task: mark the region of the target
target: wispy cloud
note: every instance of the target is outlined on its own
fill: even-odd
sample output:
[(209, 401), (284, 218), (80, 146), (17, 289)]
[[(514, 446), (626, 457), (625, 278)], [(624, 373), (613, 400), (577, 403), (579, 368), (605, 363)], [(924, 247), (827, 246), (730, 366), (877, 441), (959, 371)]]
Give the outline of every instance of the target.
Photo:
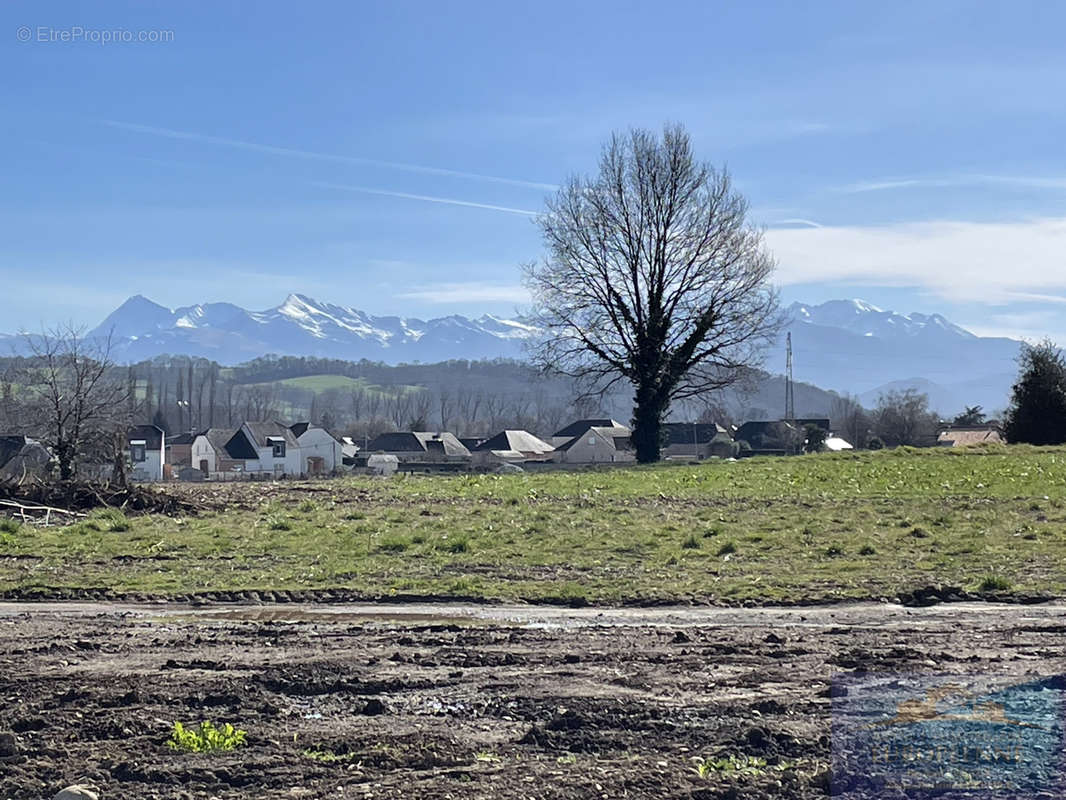
[(247, 141), (113, 120), (104, 120), (103, 124), (114, 128), (142, 134), (234, 148), (271, 155), (284, 157), (327, 161), (352, 165), (380, 167), (426, 174), (498, 183), (550, 191), (559, 188), (552, 184), (423, 165), (370, 158), (350, 156), (268, 145)]
[(802, 218), (787, 218), (775, 221), (771, 224), (775, 226), (802, 226), (812, 228), (821, 228), (823, 225), (814, 221)]
[(881, 179), (858, 182), (837, 187), (833, 191), (848, 194), (887, 191), (907, 189), (949, 188), (981, 185), (996, 185), (1005, 187), (1056, 190), (1066, 189), (1066, 177), (1044, 176), (1021, 176), (978, 174), (962, 174), (950, 176), (931, 176)]
[(360, 193), (460, 206), (503, 212), (527, 216), (536, 216), (539, 212), (535, 211), (465, 200), (435, 196), (415, 194), (366, 187), (338, 184), (326, 182), (313, 182), (313, 185), (320, 187)]
[(443, 283), (426, 285), (416, 290), (397, 294), (398, 298), (418, 300), (423, 302), (445, 304), (476, 303), (486, 303), (490, 302), (523, 304), (530, 302), (530, 295), (523, 286), (516, 284), (486, 285), (482, 282), (460, 282), (458, 283)]
[(998, 304), (1020, 301), (1019, 294), (1029, 295), (1031, 301), (1052, 302), (1059, 292), (1066, 294), (1066, 271), (1063, 267), (1063, 255), (1066, 251), (1066, 217), (1013, 223), (979, 223), (948, 221), (897, 224), (884, 226), (825, 226), (817, 228), (771, 228), (765, 235), (779, 263), (776, 279), (786, 285), (822, 282), (861, 283), (872, 285), (921, 288), (951, 300)]

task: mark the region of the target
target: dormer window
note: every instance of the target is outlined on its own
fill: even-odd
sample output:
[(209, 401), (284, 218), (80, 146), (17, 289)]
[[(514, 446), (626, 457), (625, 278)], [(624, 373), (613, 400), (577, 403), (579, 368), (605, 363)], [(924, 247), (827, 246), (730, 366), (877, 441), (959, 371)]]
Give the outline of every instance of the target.
[(284, 437), (267, 437), (267, 443), (272, 449), (272, 454), (274, 458), (285, 458), (286, 454), (286, 443)]

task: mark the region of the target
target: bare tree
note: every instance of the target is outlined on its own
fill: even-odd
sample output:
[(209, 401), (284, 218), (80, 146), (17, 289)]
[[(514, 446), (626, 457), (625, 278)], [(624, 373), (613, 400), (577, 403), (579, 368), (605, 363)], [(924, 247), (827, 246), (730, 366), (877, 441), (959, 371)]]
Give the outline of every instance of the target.
[(901, 391), (894, 390), (882, 394), (873, 415), (873, 431), (887, 446), (914, 446), (926, 443), (935, 435), (939, 421), (937, 415), (928, 411), (928, 396), (913, 389), (908, 389)]
[(21, 382), (26, 390), (38, 434), (51, 449), (58, 464), (61, 480), (70, 480), (75, 476), (79, 460), (89, 448), (113, 458), (123, 438), (120, 434), (130, 425), (128, 399), (129, 387), (126, 378), (111, 360), (111, 338), (89, 341), (83, 337), (84, 330), (67, 324), (38, 334), (21, 334), (30, 356)]
[(639, 461), (656, 461), (660, 455), (660, 427), (672, 401), (725, 387), (736, 381), (743, 368), (759, 363), (762, 350), (775, 337), (780, 325), (777, 296), (769, 283), (775, 263), (763, 245), (762, 233), (747, 223), (747, 202), (733, 188), (728, 174), (694, 160), (688, 134), (680, 127), (666, 127), (661, 140), (649, 131), (635, 130), (626, 136), (614, 135), (604, 149), (597, 177), (571, 179), (550, 201), (539, 223), (548, 253), (543, 263), (526, 266), (526, 279), (534, 297), (536, 317), (545, 336), (535, 345), (534, 358), (541, 366), (585, 380), (591, 391), (604, 391), (623, 381), (634, 387), (633, 437)]

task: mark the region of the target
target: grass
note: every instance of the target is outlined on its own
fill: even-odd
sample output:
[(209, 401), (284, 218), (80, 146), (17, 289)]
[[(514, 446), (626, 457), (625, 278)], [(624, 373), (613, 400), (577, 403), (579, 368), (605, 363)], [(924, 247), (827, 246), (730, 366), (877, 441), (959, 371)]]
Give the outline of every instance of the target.
[(577, 472), (344, 479), (314, 485), (313, 503), (297, 481), (269, 485), (229, 484), (217, 490), (265, 500), (232, 504), (231, 510), (183, 518), (97, 513), (65, 529), (24, 526), (0, 539), (0, 591), (45, 595), (81, 588), (175, 596), (214, 591), (346, 589), (364, 597), (449, 596), (575, 603), (674, 602), (763, 603), (881, 598), (930, 585), (982, 587), (990, 575), (1017, 593), (1066, 595), (1066, 448), (998, 447), (968, 449), (902, 450)]

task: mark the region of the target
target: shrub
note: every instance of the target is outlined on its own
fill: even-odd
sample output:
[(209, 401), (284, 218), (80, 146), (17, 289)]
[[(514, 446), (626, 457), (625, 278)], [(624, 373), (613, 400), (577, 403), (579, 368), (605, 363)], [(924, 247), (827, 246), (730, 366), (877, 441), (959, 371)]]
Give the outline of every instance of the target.
[(443, 541), (440, 545), (440, 549), (450, 553), (456, 554), (470, 552), (469, 540), (463, 537)]
[(1012, 587), (1011, 581), (1001, 575), (989, 574), (982, 578), (978, 586), (978, 591), (984, 592), (1001, 591), (1009, 591)]
[(234, 728), (231, 723), (225, 723), (220, 727), (216, 727), (211, 721), (202, 721), (197, 728), (187, 728), (180, 722), (174, 722), (168, 745), (173, 749), (188, 753), (228, 751), (245, 744), (246, 731)]

